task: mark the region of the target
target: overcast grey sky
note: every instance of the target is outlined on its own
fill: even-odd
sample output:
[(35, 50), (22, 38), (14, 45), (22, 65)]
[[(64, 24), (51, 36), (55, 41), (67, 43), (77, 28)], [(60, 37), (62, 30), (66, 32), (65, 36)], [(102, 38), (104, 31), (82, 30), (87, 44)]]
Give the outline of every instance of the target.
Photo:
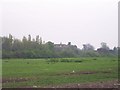
[(76, 45), (80, 48), (82, 48), (82, 44), (88, 43), (92, 44), (96, 48), (100, 47), (100, 43), (102, 42), (106, 42), (109, 46), (111, 48), (118, 45), (118, 1), (120, 0), (1, 0), (0, 9), (0, 27), (1, 33), (0, 35), (4, 36), (8, 36), (10, 32), (14, 37), (18, 38), (22, 38), (24, 36), (28, 36), (28, 34), (32, 34), (30, 35), (35, 38), (36, 35), (40, 35), (44, 41), (51, 41), (55, 43), (59, 43), (61, 42), (67, 44), (68, 42), (72, 42), (72, 44)]

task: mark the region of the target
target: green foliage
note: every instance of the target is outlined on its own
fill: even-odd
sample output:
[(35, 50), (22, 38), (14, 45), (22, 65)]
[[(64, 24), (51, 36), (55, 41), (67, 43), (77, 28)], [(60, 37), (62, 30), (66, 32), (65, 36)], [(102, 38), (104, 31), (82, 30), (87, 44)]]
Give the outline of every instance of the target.
[(10, 33), (9, 37), (0, 37), (0, 38), (2, 41), (2, 49), (3, 53), (2, 54), (2, 58), (64, 58), (81, 57), (91, 57), (108, 56), (117, 56), (117, 52), (118, 52), (117, 48), (112, 49), (114, 50), (109, 50), (108, 45), (107, 47), (106, 43), (102, 43), (102, 47), (96, 50), (93, 49), (95, 48), (91, 45), (90, 44), (86, 44), (82, 45), (84, 46), (82, 50), (78, 49), (76, 45), (71, 45), (71, 42), (68, 43), (68, 45), (62, 44), (57, 45), (59, 46), (55, 46), (56, 44), (52, 43), (54, 42), (49, 41), (45, 43), (42, 42), (42, 38), (38, 35), (36, 36), (36, 40), (31, 38), (31, 35), (28, 35), (28, 38), (27, 38), (24, 36), (22, 40), (17, 39), (13, 39), (13, 37)]

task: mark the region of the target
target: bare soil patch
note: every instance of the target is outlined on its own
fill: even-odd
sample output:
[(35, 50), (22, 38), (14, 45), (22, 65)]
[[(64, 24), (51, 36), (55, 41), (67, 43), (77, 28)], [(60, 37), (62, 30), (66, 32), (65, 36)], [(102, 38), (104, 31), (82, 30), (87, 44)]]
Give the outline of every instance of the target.
[(67, 84), (55, 86), (49, 86), (44, 88), (118, 88), (118, 81), (116, 80), (112, 81), (100, 82), (98, 82), (94, 83), (96, 82), (86, 83), (71, 84)]
[[(94, 71), (82, 71), (80, 72), (75, 72), (65, 73), (55, 74), (58, 75), (66, 75), (64, 76), (71, 75), (75, 75), (86, 74), (90, 74), (103, 73), (112, 73), (109, 71), (102, 71), (98, 72)], [(2, 81), (2, 83), (17, 82), (22, 82), (30, 80), (30, 77), (29, 79), (27, 78), (3, 78)]]
[(4, 78), (3, 80), (2, 78), (2, 83), (6, 83), (13, 82), (22, 82), (30, 80), (31, 79), (25, 78)]
[[(113, 81), (105, 81), (105, 82), (89, 82), (89, 83), (75, 83), (75, 84), (63, 84), (63, 85), (57, 85), (55, 86), (55, 85), (45, 86), (45, 87), (42, 87), (42, 86), (36, 86), (34, 85), (34, 86), (25, 86), (25, 87), (22, 87), (22, 88), (118, 88), (118, 86), (119, 84), (118, 84), (118, 80), (113, 80)], [(21, 87), (20, 88), (21, 88)]]
[(59, 75), (77, 75), (86, 74), (90, 74), (103, 73), (111, 73), (111, 71), (79, 71), (81, 72), (76, 72), (64, 73), (56, 74)]

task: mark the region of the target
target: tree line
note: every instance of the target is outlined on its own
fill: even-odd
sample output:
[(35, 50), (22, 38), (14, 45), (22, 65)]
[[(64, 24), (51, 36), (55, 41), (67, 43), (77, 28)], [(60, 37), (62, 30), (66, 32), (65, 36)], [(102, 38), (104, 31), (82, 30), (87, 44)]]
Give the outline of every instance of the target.
[(6, 36), (0, 37), (0, 41), (2, 42), (0, 42), (2, 45), (2, 58), (63, 58), (68, 57), (66, 58), (71, 57), (92, 57), (109, 56), (117, 56), (118, 54), (118, 52), (119, 48), (117, 47), (112, 48), (114, 49), (110, 49), (108, 45), (104, 42), (101, 43), (101, 47), (96, 50), (95, 50), (93, 45), (89, 44), (83, 44), (83, 48), (81, 49), (77, 48), (77, 46), (75, 45), (71, 45), (71, 41), (70, 43), (69, 41), (67, 45), (63, 44), (54, 44), (53, 42), (49, 41), (45, 43), (39, 35), (36, 36), (36, 38), (31, 39), (31, 35), (28, 35), (28, 37), (23, 36), (22, 40), (15, 38), (10, 34), (9, 35), (7, 38)]

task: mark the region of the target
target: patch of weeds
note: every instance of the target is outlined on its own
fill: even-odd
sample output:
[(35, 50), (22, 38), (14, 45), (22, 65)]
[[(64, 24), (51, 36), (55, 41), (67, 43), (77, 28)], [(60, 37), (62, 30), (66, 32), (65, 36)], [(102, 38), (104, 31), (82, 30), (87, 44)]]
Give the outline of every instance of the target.
[(97, 60), (95, 57), (93, 60)]
[(49, 62), (54, 62), (52, 63), (61, 62), (77, 62), (75, 63), (79, 62), (78, 63), (83, 61), (79, 59), (72, 59), (63, 58), (59, 59), (50, 59), (47, 61), (49, 65)]

